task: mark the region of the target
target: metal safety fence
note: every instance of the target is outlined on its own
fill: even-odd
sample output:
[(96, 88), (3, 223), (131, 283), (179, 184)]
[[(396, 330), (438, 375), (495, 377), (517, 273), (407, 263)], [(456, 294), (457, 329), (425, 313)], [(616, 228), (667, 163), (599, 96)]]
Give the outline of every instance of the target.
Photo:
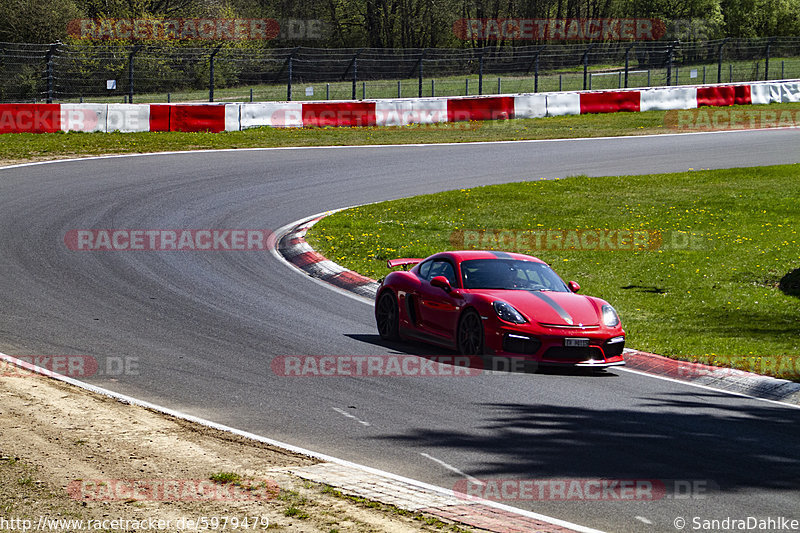
[(120, 46), (86, 43), (45, 45), (0, 43), (0, 102), (148, 102), (324, 100), (500, 94), (737, 82), (800, 78), (800, 37), (755, 39), (731, 39), (697, 42), (659, 41), (590, 43), (453, 49), (356, 49), (280, 48), (222, 45), (207, 47), (188, 47), (164, 44)]

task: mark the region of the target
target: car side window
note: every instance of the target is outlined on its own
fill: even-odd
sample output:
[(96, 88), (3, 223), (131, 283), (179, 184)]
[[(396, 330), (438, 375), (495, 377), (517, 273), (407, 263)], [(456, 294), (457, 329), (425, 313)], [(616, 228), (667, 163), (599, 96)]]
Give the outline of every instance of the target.
[(452, 286), (456, 287), (456, 279), (454, 267), (452, 265), (449, 261), (440, 260), (438, 261), (434, 261), (427, 278), (429, 280), (437, 276), (442, 276), (446, 277)]
[(428, 279), (428, 275), (432, 264), (433, 264), (433, 261), (426, 261), (421, 264), (419, 270), (418, 269), (419, 275), (422, 279)]

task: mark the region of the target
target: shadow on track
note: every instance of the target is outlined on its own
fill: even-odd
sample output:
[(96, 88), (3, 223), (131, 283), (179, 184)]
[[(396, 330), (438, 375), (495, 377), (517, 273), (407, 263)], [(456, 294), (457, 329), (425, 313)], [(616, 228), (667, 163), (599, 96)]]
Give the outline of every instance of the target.
[(378, 437), (404, 446), (427, 450), (457, 449), (480, 457), (488, 449), (499, 458), (491, 462), (477, 462), (470, 467), (470, 474), (479, 478), (573, 478), (702, 480), (722, 491), (758, 488), (797, 490), (800, 486), (800, 456), (797, 451), (800, 440), (800, 410), (753, 401), (743, 401), (722, 393), (698, 392), (688, 396), (683, 393), (665, 393), (638, 399), (641, 409), (620, 409), (608, 404), (590, 408), (559, 405), (558, 397), (547, 403), (525, 404), (474, 403), (476, 412), (486, 413), (483, 424), (463, 431), (423, 429), (403, 434)]

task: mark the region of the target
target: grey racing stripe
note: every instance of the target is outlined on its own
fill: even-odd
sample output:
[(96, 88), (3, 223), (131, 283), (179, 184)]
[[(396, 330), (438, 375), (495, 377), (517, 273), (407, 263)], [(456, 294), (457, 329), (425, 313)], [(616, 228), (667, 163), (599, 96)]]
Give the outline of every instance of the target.
[(550, 297), (540, 291), (529, 291), (529, 292), (542, 300), (549, 305), (559, 314), (562, 319), (570, 325), (574, 325), (574, 321), (570, 314), (554, 300)]
[(513, 258), (509, 253), (501, 251), (488, 251), (497, 257), (499, 259), (513, 259)]

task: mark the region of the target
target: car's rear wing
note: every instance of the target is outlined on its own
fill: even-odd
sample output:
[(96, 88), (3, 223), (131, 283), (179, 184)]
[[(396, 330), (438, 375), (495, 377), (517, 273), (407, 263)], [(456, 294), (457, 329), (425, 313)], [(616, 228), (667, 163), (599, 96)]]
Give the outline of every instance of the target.
[(387, 261), (388, 268), (395, 268), (401, 265), (406, 271), (408, 268), (408, 266), (415, 265), (423, 261), (423, 258), (400, 258), (396, 259), (391, 259)]

